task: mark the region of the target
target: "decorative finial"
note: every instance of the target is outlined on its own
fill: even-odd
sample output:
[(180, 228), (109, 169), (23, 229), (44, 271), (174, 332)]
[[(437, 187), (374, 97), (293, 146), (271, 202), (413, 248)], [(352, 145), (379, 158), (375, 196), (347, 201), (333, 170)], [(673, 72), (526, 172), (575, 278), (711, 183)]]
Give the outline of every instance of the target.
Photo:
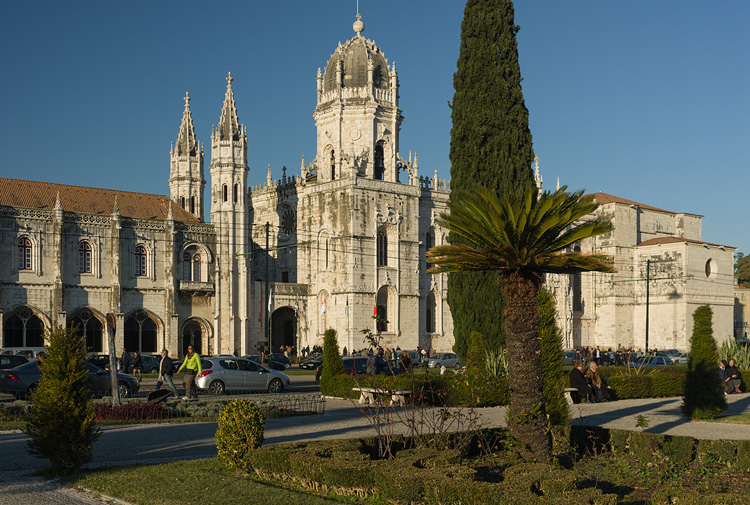
[(118, 198), (117, 193), (115, 196), (113, 208), (113, 214), (119, 214), (119, 209)]
[(169, 205), (168, 210), (167, 220), (171, 221), (174, 220), (173, 213), (172, 202), (171, 198), (169, 201)]
[(57, 192), (55, 204), (55, 209), (62, 209), (61, 199), (59, 189)]
[(186, 92), (186, 94), (184, 98), (185, 104), (185, 108), (188, 109), (189, 109), (189, 103), (191, 99), (190, 98), (188, 94), (188, 92)]
[(268, 166), (267, 177), (267, 184), (270, 185), (271, 185), (273, 181), (271, 169), (271, 165), (269, 162)]
[(356, 33), (358, 37), (361, 37), (361, 33), (363, 32), (365, 27), (363, 22), (361, 20), (361, 16), (358, 12), (357, 15), (357, 21), (354, 22), (353, 27), (353, 28)]
[(228, 76), (226, 79), (228, 84), (228, 88), (231, 88), (233, 79), (231, 76), (231, 72), (228, 72)]

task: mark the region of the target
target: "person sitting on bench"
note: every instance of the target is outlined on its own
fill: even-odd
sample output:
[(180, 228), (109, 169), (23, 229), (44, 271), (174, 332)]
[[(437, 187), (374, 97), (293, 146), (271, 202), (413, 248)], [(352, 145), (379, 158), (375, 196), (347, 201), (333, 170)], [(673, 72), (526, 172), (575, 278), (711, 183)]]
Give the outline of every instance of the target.
[(605, 401), (608, 395), (607, 388), (602, 381), (597, 369), (598, 368), (596, 362), (591, 362), (585, 375), (594, 393), (594, 403)]
[(583, 365), (581, 361), (576, 361), (569, 375), (570, 387), (577, 389), (578, 393), (579, 399), (584, 399), (591, 400), (593, 392), (587, 382), (582, 370)]

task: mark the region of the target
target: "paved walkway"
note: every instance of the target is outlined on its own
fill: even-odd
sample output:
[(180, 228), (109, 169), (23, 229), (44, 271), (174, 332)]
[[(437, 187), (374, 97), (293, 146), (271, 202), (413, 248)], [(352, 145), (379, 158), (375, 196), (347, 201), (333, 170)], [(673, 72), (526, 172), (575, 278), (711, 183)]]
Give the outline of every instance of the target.
[[(215, 437), (216, 423), (189, 423), (185, 424), (107, 426), (94, 448), (94, 466), (118, 464), (145, 463), (211, 457), (216, 456)], [(680, 413), (681, 397), (668, 399), (624, 400), (609, 403), (576, 405), (572, 408), (573, 424), (599, 426), (614, 429), (636, 430), (637, 417), (642, 414), (648, 421), (647, 431), (705, 439), (750, 439), (750, 425), (737, 425), (690, 421)], [(0, 505), (35, 503), (64, 503), (79, 504), (106, 503), (86, 495), (62, 489), (55, 491), (55, 484), (31, 478), (27, 475), (47, 463), (26, 454), (26, 437), (22, 433), (0, 433), (0, 452), (4, 457), (4, 471), (0, 471)], [(268, 420), (265, 432), (265, 444), (366, 436), (376, 434), (367, 416), (363, 416), (358, 406), (347, 400), (328, 399), (326, 403), (326, 412), (322, 415)], [(480, 409), (476, 411), (483, 427), (505, 426), (506, 407)], [(727, 414), (750, 413), (750, 394), (728, 395), (729, 409)], [(397, 410), (395, 416), (408, 416), (409, 407)], [(432, 419), (429, 409), (420, 414)], [(405, 431), (404, 427), (398, 427), (398, 431)]]

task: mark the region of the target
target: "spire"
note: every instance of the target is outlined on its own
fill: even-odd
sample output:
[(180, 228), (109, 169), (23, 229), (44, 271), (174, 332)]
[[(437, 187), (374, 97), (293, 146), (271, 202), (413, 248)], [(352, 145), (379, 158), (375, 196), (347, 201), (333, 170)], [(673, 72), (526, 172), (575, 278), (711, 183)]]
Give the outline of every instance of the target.
[(199, 146), (196, 138), (189, 104), (190, 100), (188, 93), (186, 92), (184, 99), (185, 103), (185, 107), (176, 146), (176, 155), (187, 155), (191, 156), (196, 154)]
[(172, 201), (170, 198), (169, 203), (167, 219), (169, 221), (173, 221), (174, 219), (173, 212)]
[(233, 79), (230, 71), (227, 78), (227, 87), (221, 115), (218, 128), (219, 135), (221, 140), (229, 139), (234, 140), (239, 140), (241, 132), (235, 103), (232, 88), (232, 83)]
[(534, 159), (535, 161), (535, 168), (534, 177), (535, 183), (538, 189), (541, 191), (543, 186), (543, 181), (542, 177), (540, 173), (539, 164), (540, 159), (537, 155)]
[(118, 197), (116, 193), (115, 196), (113, 207), (113, 214), (119, 214), (120, 212), (119, 210)]
[(357, 12), (356, 17), (358, 19), (354, 22), (353, 27), (354, 30), (357, 35), (357, 37), (361, 37), (361, 33), (363, 32), (365, 27), (363, 22), (361, 20), (361, 15), (359, 14), (358, 1), (357, 2)]
[(61, 199), (59, 190), (58, 189), (56, 196), (55, 207), (53, 207), (57, 210), (61, 210), (62, 208)]
[(271, 170), (271, 166), (269, 162), (267, 174), (267, 183), (269, 186), (273, 183), (273, 179)]

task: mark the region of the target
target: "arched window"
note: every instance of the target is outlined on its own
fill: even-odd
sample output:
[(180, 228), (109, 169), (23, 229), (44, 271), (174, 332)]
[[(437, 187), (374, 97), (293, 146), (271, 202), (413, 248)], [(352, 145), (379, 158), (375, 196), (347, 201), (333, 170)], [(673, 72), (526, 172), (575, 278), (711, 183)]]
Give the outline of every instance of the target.
[(92, 248), (89, 243), (84, 241), (79, 244), (79, 273), (92, 273)]
[(336, 168), (335, 151), (331, 150), (330, 164), (331, 166), (331, 180), (335, 180), (335, 172)]
[(157, 348), (157, 325), (148, 315), (145, 311), (140, 310), (135, 313), (126, 319), (124, 326), (124, 341), (126, 350), (130, 352), (138, 351), (143, 352), (156, 352)]
[(18, 248), (18, 270), (32, 270), (32, 244), (31, 240), (25, 237), (23, 237), (18, 240), (17, 244)]
[(182, 269), (183, 274), (181, 279), (188, 281), (201, 282), (202, 271), (201, 266), (201, 261), (202, 259), (200, 254), (194, 246), (190, 246), (184, 253), (182, 259), (183, 262)]
[(182, 197), (180, 199), (180, 205), (184, 210), (185, 206), (185, 199), (186, 198)]
[(378, 230), (377, 241), (377, 266), (388, 266), (388, 243), (387, 232), (385, 228), (381, 228)]
[(135, 276), (147, 276), (147, 255), (145, 247), (140, 245), (135, 248)]
[(388, 287), (383, 287), (377, 292), (376, 311), (377, 316), (376, 329), (380, 332), (388, 332), (388, 309), (387, 311), (388, 304)]
[(374, 179), (383, 180), (384, 176), (385, 169), (384, 162), (384, 152), (382, 142), (378, 142), (375, 148), (374, 163)]
[(44, 342), (43, 334), (44, 330), (42, 322), (30, 309), (24, 307), (8, 318), (5, 322), (4, 326), (3, 347), (44, 347)]
[(223, 186), (223, 201), (226, 202), (228, 201), (228, 189), (226, 184), (224, 185)]
[(430, 292), (427, 297), (426, 310), (425, 329), (427, 333), (434, 333), (436, 330), (436, 298), (434, 292)]
[(87, 352), (102, 352), (103, 348), (102, 341), (103, 326), (102, 322), (98, 319), (88, 310), (82, 310), (69, 321), (68, 327), (79, 327), (81, 333), (85, 335)]
[(195, 197), (190, 196), (190, 213), (195, 214)]
[[(426, 253), (433, 247), (435, 246), (434, 231), (431, 227), (426, 233), (425, 238), (425, 249)], [(426, 266), (425, 271), (433, 266), (433, 265), (425, 260), (425, 264)]]
[(238, 201), (238, 185), (236, 184), (234, 184), (233, 189), (233, 203), (235, 203), (235, 205)]

